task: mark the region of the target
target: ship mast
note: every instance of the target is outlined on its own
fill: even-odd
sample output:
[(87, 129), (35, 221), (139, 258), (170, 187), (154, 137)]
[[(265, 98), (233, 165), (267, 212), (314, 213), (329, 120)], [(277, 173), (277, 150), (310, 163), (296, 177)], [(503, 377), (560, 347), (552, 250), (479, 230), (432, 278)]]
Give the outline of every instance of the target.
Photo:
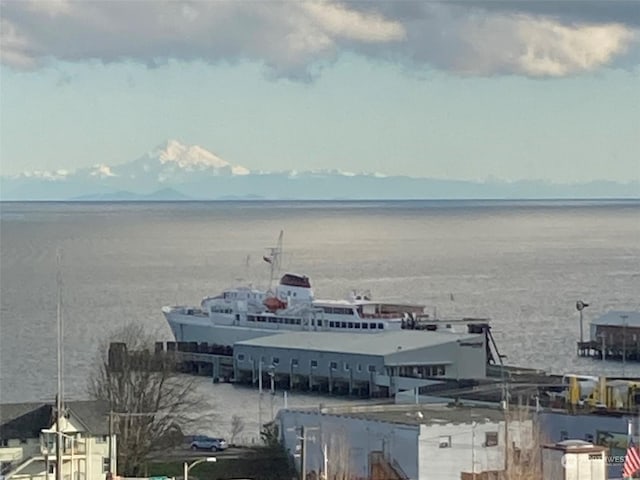
[(274, 279), (279, 273), (281, 262), (281, 258), (283, 251), (283, 235), (284, 231), (281, 230), (278, 238), (278, 242), (276, 247), (269, 247), (269, 255), (264, 257), (264, 260), (270, 264), (270, 277), (268, 291), (271, 291)]

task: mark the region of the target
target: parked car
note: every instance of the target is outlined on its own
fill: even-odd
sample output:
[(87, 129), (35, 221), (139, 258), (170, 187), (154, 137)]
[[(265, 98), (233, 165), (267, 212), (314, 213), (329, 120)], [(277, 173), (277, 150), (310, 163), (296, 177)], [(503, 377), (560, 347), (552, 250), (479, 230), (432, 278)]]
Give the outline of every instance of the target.
[(225, 450), (228, 446), (226, 441), (222, 438), (211, 437), (202, 435), (197, 435), (193, 437), (189, 447), (193, 450), (205, 450), (216, 451)]

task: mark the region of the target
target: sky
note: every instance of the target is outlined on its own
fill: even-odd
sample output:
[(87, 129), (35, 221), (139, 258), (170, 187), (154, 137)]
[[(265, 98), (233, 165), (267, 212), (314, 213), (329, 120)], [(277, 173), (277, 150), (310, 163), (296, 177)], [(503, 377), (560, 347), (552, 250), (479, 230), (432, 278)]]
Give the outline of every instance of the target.
[(138, 158), (170, 139), (205, 148), (233, 164), (264, 171), (325, 169), (453, 179), (542, 179), (563, 184), (596, 180), (628, 181), (640, 179), (640, 1), (606, 0), (533, 1), (529, 0), (356, 1), (135, 1), (0, 0), (0, 175), (34, 171), (74, 170), (99, 164), (114, 165)]

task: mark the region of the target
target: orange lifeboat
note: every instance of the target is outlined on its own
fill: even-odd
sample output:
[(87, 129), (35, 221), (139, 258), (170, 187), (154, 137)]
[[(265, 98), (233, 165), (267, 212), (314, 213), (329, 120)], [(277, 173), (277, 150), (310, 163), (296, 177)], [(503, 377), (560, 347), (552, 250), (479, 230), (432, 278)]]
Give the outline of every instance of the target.
[(274, 312), (277, 310), (285, 309), (287, 307), (287, 303), (275, 297), (269, 297), (264, 300), (264, 304), (270, 311)]

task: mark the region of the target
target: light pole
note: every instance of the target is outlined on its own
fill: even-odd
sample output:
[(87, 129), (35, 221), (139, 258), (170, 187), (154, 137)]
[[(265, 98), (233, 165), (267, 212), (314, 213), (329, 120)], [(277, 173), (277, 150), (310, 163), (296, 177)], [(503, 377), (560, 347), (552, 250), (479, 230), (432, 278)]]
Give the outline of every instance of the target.
[(206, 462), (213, 462), (213, 463), (217, 462), (217, 458), (215, 457), (204, 457), (196, 460), (189, 464), (189, 463), (185, 461), (184, 463), (183, 470), (183, 480), (188, 480), (188, 474), (192, 467), (201, 463)]
[(268, 374), (270, 378), (270, 392), (271, 396), (270, 400), (271, 414), (271, 421), (275, 420), (274, 419), (274, 407), (275, 385), (275, 367), (276, 366), (272, 365), (268, 367)]
[(584, 302), (580, 300), (579, 299), (576, 303), (576, 308), (579, 312), (580, 318), (580, 343), (584, 342), (583, 333), (583, 309), (589, 306), (589, 304)]
[(476, 480), (476, 474), (475, 470), (476, 468), (475, 447), (475, 432), (476, 422), (472, 421), (471, 429), (472, 437), (471, 442), (472, 464), (472, 476), (473, 480)]

